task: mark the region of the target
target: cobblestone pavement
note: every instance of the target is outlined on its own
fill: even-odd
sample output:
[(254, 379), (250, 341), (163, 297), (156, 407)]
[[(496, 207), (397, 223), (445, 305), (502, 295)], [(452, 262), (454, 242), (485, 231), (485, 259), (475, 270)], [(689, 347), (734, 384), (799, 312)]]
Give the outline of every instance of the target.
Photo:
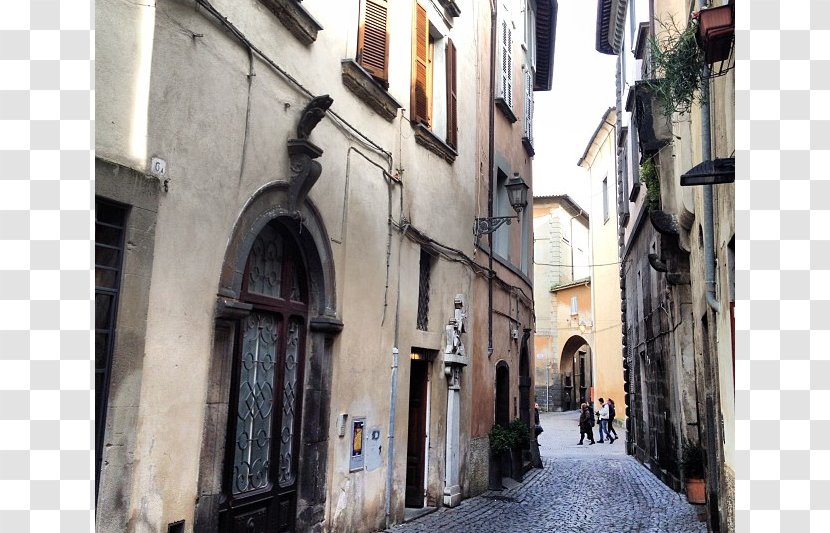
[(520, 485), (508, 490), (487, 492), (479, 496), (465, 500), (455, 509), (444, 508), (405, 524), (386, 530), (393, 533), (486, 532), (684, 532), (707, 532), (705, 522), (698, 521), (697, 512), (684, 496), (671, 490), (632, 457), (625, 455), (623, 430), (616, 427), (620, 440), (613, 443), (578, 445), (577, 412), (541, 414), (541, 421), (544, 431), (539, 439), (544, 468), (530, 470)]

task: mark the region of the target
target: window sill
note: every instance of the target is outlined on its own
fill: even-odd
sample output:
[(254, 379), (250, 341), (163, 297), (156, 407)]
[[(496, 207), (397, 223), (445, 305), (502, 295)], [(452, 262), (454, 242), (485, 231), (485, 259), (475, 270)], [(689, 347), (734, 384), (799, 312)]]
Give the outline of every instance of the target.
[(503, 98), (496, 98), (495, 103), (498, 108), (502, 111), (505, 116), (511, 123), (515, 123), (517, 120), (517, 118), (510, 107), (507, 103)]
[(370, 74), (352, 59), (343, 59), (341, 63), (342, 80), (345, 86), (371, 108), (387, 121), (392, 122), (397, 115), (398, 109), (402, 107)]
[(295, 0), (260, 0), (261, 3), (268, 7), (289, 31), (299, 40), (305, 45), (309, 45), (316, 41), (317, 33), (323, 28), (300, 3)]
[(431, 131), (427, 127), (422, 124), (413, 125), (416, 142), (444, 159), (447, 163), (452, 164), (458, 155), (457, 151), (440, 139)]
[(629, 196), (629, 201), (633, 203), (634, 202), (635, 202), (639, 194), (641, 186), (640, 182), (636, 182), (634, 183), (633, 183), (631, 192)]
[(522, 144), (525, 150), (530, 157), (536, 156), (535, 155), (535, 150), (533, 146), (532, 142), (529, 138), (525, 137), (522, 137)]
[(442, 7), (450, 13), (454, 17), (458, 17), (461, 13), (460, 9), (454, 0), (438, 0)]

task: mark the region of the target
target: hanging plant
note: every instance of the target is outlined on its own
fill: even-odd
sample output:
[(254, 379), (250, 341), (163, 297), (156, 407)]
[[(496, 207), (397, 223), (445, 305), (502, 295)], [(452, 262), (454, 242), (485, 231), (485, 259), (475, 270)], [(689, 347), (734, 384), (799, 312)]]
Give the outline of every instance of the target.
[(660, 187), (658, 174), (652, 157), (646, 159), (640, 167), (639, 173), (640, 175), (640, 181), (647, 187), (646, 196), (646, 204), (650, 210), (658, 210), (660, 198)]
[(699, 89), (704, 61), (704, 56), (696, 41), (697, 22), (693, 20), (681, 30), (671, 16), (668, 22), (656, 21), (661, 28), (656, 37), (650, 37), (649, 42), (651, 69), (654, 78), (646, 82), (660, 103), (666, 116), (670, 117), (675, 113), (689, 113), (695, 102), (701, 102)]

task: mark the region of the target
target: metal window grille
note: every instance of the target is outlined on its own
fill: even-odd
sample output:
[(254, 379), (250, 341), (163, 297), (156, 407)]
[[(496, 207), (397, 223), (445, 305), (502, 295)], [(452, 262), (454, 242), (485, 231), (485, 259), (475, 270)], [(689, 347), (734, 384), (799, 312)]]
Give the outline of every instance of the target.
[(124, 251), (124, 239), (127, 207), (96, 199), (95, 268), (95, 344), (96, 454), (96, 495), (100, 471), (104, 431), (106, 418), (107, 398), (116, 327), (116, 316)]
[(429, 295), (431, 268), (431, 256), (425, 251), (421, 249), (420, 262), (420, 271), (419, 292), (417, 322), (417, 329), (427, 331), (428, 327)]

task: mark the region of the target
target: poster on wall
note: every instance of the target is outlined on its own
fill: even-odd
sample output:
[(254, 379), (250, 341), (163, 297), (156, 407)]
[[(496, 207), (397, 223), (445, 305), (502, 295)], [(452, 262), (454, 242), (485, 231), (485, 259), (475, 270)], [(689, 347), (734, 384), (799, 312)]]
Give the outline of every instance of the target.
[(365, 417), (354, 417), (352, 420), (351, 457), (350, 455), (350, 471), (362, 470), (364, 467), (364, 435)]

